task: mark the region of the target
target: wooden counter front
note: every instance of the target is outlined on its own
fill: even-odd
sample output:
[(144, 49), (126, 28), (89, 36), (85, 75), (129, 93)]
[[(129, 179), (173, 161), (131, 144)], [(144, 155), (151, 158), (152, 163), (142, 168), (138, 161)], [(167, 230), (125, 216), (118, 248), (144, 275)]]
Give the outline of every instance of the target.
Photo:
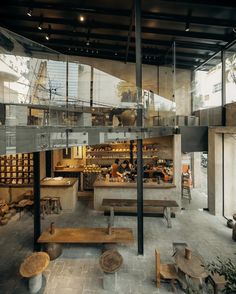
[(64, 211), (72, 212), (75, 209), (77, 201), (78, 184), (78, 180), (75, 178), (64, 178), (61, 180), (52, 180), (54, 179), (46, 180), (42, 180), (41, 183), (41, 198), (46, 197), (60, 197), (61, 204)]
[[(127, 182), (111, 182), (101, 181), (97, 181), (94, 183), (94, 187), (114, 188), (124, 188), (128, 189), (131, 188), (135, 188), (137, 187), (137, 183)], [(152, 188), (159, 189), (169, 189), (177, 187), (174, 184), (170, 183), (165, 183), (157, 184), (157, 182), (151, 182), (149, 183), (143, 183), (143, 187), (149, 189), (147, 188), (154, 189)]]
[[(113, 182), (95, 181), (94, 186), (94, 208), (97, 210), (103, 210), (102, 203), (104, 198), (113, 199), (137, 199), (137, 183)], [(155, 182), (143, 183), (143, 200), (173, 200), (180, 204), (181, 194), (179, 187), (172, 183), (163, 183), (159, 184)]]
[(84, 170), (84, 168), (69, 168), (65, 167), (63, 168), (55, 168), (54, 172), (76, 172), (74, 173), (83, 172)]

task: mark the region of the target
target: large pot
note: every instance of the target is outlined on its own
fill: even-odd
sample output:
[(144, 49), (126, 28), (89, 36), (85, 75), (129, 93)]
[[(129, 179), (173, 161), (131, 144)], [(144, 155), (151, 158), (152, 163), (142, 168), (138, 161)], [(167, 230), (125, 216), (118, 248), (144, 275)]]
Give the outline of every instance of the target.
[(123, 126), (133, 126), (136, 120), (136, 114), (135, 110), (125, 110), (125, 112), (124, 110), (120, 116), (121, 121)]

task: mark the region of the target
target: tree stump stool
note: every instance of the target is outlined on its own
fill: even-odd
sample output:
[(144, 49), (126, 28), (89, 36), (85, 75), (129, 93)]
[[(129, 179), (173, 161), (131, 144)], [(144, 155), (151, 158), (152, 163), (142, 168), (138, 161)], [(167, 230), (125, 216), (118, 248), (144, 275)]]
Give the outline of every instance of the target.
[(60, 197), (54, 197), (52, 198), (51, 199), (51, 208), (53, 212), (59, 214), (62, 209), (61, 203), (60, 201)]
[(123, 258), (122, 257), (118, 251), (114, 249), (111, 249), (106, 251), (100, 256), (99, 262), (100, 266), (104, 273), (103, 282), (103, 286), (104, 290), (116, 290), (117, 278), (117, 272), (120, 268), (123, 262)]
[(46, 269), (48, 265), (50, 260), (48, 254), (44, 252), (35, 252), (26, 258), (23, 262), (20, 267), (20, 273), (22, 277), (29, 278), (29, 292), (33, 294), (34, 293), (36, 293), (41, 289), (42, 285), (42, 272)]

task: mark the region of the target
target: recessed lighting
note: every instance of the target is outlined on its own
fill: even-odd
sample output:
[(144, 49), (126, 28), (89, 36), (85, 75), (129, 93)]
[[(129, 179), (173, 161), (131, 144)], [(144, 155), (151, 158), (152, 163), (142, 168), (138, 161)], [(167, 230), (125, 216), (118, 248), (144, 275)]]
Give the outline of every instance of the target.
[(81, 14), (79, 18), (80, 22), (84, 22), (85, 21), (85, 17), (82, 15)]

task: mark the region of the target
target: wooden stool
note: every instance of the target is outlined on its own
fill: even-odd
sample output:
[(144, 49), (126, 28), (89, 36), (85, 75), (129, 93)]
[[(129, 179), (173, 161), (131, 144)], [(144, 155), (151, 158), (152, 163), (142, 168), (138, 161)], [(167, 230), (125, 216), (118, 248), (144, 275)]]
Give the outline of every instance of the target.
[(61, 202), (60, 201), (60, 197), (54, 197), (52, 198), (51, 199), (51, 210), (56, 213), (59, 214), (60, 212), (60, 210), (62, 210)]
[(221, 276), (217, 273), (213, 273), (215, 274), (210, 274), (207, 278), (207, 282), (210, 282), (212, 285), (214, 290), (214, 294), (217, 294), (218, 292), (218, 290), (223, 290), (226, 283), (224, 276)]
[(44, 197), (43, 196), (42, 201), (45, 201), (45, 210), (46, 214), (51, 214), (52, 212), (52, 208), (51, 197)]
[(30, 293), (36, 293), (41, 289), (42, 285), (42, 272), (46, 269), (48, 265), (50, 260), (48, 254), (44, 252), (35, 252), (26, 258), (23, 262), (20, 267), (20, 272), (21, 276), (28, 278), (29, 278), (29, 289)]

